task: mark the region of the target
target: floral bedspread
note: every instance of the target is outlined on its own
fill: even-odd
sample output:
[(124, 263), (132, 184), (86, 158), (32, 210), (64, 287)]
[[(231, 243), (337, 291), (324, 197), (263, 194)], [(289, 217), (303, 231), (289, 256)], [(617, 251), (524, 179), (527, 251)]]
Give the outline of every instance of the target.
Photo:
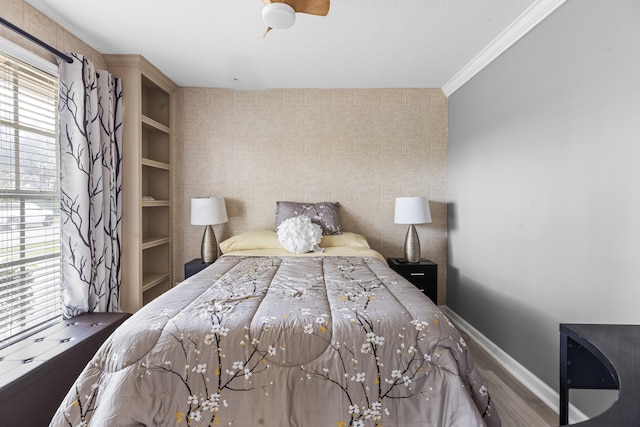
[(104, 344), (70, 390), (50, 426), (196, 426), (389, 427), (500, 426), (500, 420), (465, 343), (451, 323), (425, 295), (375, 257), (252, 257), (224, 256), (208, 268), (167, 292), (127, 320)]

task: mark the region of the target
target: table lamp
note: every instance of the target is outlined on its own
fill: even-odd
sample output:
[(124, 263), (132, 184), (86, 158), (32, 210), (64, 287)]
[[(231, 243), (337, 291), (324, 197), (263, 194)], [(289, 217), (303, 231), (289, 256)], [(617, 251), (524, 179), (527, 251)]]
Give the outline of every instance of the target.
[(420, 248), (420, 244), (417, 232), (414, 225), (417, 224), (431, 223), (432, 221), (427, 197), (423, 196), (417, 196), (413, 197), (398, 197), (395, 201), (395, 208), (394, 223), (399, 224), (410, 224), (406, 235), (404, 247), (404, 254), (406, 262), (414, 263), (419, 262), (421, 253)]
[(220, 196), (211, 196), (213, 197), (191, 198), (191, 225), (206, 225), (202, 240), (201, 247), (201, 257), (204, 263), (209, 263), (215, 261), (218, 255), (218, 245), (212, 225), (226, 223), (228, 219), (224, 197)]

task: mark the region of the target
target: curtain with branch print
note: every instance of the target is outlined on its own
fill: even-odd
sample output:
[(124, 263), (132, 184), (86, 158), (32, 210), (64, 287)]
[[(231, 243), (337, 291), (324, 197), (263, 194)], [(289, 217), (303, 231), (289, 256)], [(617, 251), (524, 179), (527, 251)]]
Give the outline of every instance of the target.
[(65, 319), (86, 312), (119, 312), (119, 301), (121, 249), (120, 241), (122, 208), (121, 203), (121, 183), (122, 87), (120, 79), (114, 78), (106, 71), (96, 71), (92, 63), (79, 54), (70, 54), (75, 60), (70, 64), (59, 60), (60, 82), (60, 138), (62, 234), (62, 296)]

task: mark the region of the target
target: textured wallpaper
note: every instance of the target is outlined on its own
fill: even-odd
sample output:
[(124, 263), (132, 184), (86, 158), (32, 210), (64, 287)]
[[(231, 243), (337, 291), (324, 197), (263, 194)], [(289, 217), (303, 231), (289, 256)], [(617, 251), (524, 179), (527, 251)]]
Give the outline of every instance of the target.
[[(183, 263), (199, 256), (202, 227), (190, 225), (190, 197), (223, 195), (228, 203), (229, 223), (214, 227), (219, 240), (244, 231), (274, 227), (276, 200), (341, 202), (342, 229), (364, 234), (373, 247), (386, 256), (401, 256), (407, 226), (393, 224), (394, 199), (399, 196), (424, 195), (429, 196), (433, 223), (418, 226), (423, 256), (439, 263), (439, 303), (444, 304), (445, 285), (446, 239), (447, 98), (440, 89), (275, 90), (259, 91), (242, 91), (201, 88), (179, 88), (175, 96), (174, 177), (174, 276), (177, 281), (183, 279)], [(22, 0), (3, 0), (2, 13), (4, 18), (60, 50), (83, 53), (100, 69), (106, 68), (102, 55)], [(0, 25), (0, 35), (54, 62), (52, 54)]]
[(423, 256), (439, 263), (439, 303), (444, 304), (444, 268), (446, 261), (446, 198), (447, 98), (440, 89), (356, 89), (352, 90), (300, 89), (250, 91), (198, 88), (179, 88), (175, 96), (174, 171), (174, 227), (175, 279), (183, 279), (183, 263), (199, 256), (203, 227), (190, 225), (190, 198), (214, 195), (225, 196), (230, 222), (214, 227), (219, 241), (244, 231), (274, 227), (276, 201), (336, 201), (341, 203), (342, 230), (365, 234), (373, 248), (388, 256), (402, 256), (407, 226), (393, 224), (395, 196), (425, 195), (429, 197), (433, 223), (418, 226)]

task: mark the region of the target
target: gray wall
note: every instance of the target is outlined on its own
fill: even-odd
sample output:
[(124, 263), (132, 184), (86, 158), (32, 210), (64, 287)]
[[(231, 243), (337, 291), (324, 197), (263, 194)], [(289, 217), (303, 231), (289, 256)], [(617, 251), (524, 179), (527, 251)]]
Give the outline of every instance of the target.
[[(547, 384), (558, 390), (559, 323), (640, 323), (640, 51), (640, 3), (636, 0), (570, 0), (449, 98), (448, 187), (449, 219), (448, 232), (447, 305)], [(580, 396), (575, 403), (589, 416), (602, 409), (592, 407), (593, 396)]]

